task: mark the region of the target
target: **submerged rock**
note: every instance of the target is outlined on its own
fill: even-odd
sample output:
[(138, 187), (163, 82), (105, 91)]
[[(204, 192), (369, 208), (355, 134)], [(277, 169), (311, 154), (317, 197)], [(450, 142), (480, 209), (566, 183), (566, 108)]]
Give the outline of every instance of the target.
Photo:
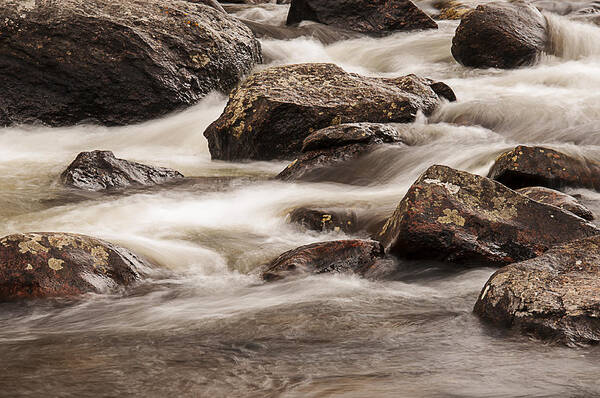
[(572, 196), (566, 194), (555, 190), (543, 187), (528, 187), (526, 188), (518, 189), (517, 192), (539, 202), (555, 206), (572, 213), (587, 220), (593, 220), (594, 216), (592, 212)]
[(533, 6), (527, 3), (516, 1), (511, 3), (497, 2), (479, 5), (476, 9), (464, 15), (452, 41), (452, 54), (457, 61), (466, 66), (481, 68), (487, 68), (491, 67), (508, 69), (535, 63), (540, 54), (545, 51), (548, 43), (547, 24), (545, 17)]
[(332, 231), (340, 231), (348, 233), (355, 232), (357, 228), (357, 217), (355, 213), (351, 211), (331, 211), (319, 209), (314, 209), (302, 207), (294, 210), (290, 213), (290, 222), (298, 224), (309, 230), (321, 231), (325, 232)]
[(486, 283), (473, 309), (480, 317), (500, 326), (514, 328), (541, 338), (556, 340), (567, 344), (596, 343), (600, 342), (600, 235), (578, 240), (553, 248), (541, 256), (530, 260), (509, 265), (499, 270)]
[(63, 233), (27, 233), (10, 235), (0, 239), (0, 301), (22, 298), (67, 297), (90, 292), (100, 293), (119, 286), (127, 286), (140, 279), (140, 273), (150, 266), (147, 262), (126, 249), (105, 241), (88, 236)]
[(541, 186), (553, 189), (560, 189), (566, 187), (582, 187), (600, 190), (600, 164), (586, 159), (573, 157), (551, 149), (540, 147), (517, 146), (517, 147), (500, 155), (488, 173), (488, 177), (514, 189), (532, 186)]
[(292, 158), (300, 152), (304, 139), (314, 131), (333, 125), (360, 122), (413, 122), (418, 111), (428, 115), (440, 104), (440, 96), (446, 98), (452, 91), (446, 85), (412, 75), (396, 78), (373, 78), (347, 73), (334, 64), (298, 64), (269, 68), (251, 76), (231, 95), (226, 108), (220, 118), (209, 126), (205, 132), (213, 159), (230, 160), (252, 159), (263, 160)]
[(437, 29), (437, 24), (409, 0), (292, 0), (287, 19), (287, 25), (295, 24), (305, 20), (310, 20), (362, 33), (378, 35), (387, 34), (396, 31), (402, 31), (422, 29)]
[(146, 186), (159, 184), (183, 178), (182, 174), (177, 171), (166, 168), (149, 166), (121, 159), (117, 159), (111, 151), (97, 151), (81, 152), (76, 158), (60, 176), (61, 183), (69, 187), (91, 191), (95, 191), (126, 188), (132, 186)]
[(538, 256), (553, 246), (573, 240), (600, 234), (600, 230), (584, 220), (558, 208), (534, 201), (490, 179), (447, 167), (435, 165), (429, 168), (411, 187), (380, 233), (380, 238), (386, 249), (397, 256), (412, 259), (430, 259), (469, 265), (504, 265)]
[(335, 241), (321, 242), (303, 246), (284, 253), (264, 268), (262, 272), (263, 279), (269, 281), (277, 280), (288, 276), (306, 273), (316, 274), (336, 272), (352, 272), (364, 276), (379, 274), (379, 266), (384, 264), (384, 250), (379, 242), (367, 240), (341, 240)]
[(2, 75), (0, 82), (0, 125), (39, 122), (54, 126), (72, 125), (81, 122), (93, 122), (108, 125), (123, 125), (152, 119), (193, 104), (213, 90), (230, 91), (261, 59), (260, 45), (250, 30), (234, 18), (207, 5), (175, 0), (70, 0), (36, 1), (4, 0), (0, 3), (0, 68)]

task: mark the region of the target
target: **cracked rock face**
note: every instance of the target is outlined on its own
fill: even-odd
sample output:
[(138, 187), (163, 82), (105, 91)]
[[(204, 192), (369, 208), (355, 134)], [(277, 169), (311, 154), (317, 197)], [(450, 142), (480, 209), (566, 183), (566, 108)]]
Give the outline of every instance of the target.
[(553, 189), (560, 189), (566, 187), (581, 187), (600, 190), (600, 164), (583, 158), (576, 158), (548, 148), (540, 147), (519, 146), (500, 155), (488, 173), (488, 178), (494, 179), (511, 188), (515, 189), (533, 186), (541, 186)]
[(182, 174), (177, 171), (166, 168), (149, 166), (121, 159), (117, 159), (111, 151), (81, 152), (61, 175), (61, 182), (68, 187), (91, 191), (96, 191), (120, 189), (132, 186), (149, 186), (168, 182), (183, 178)]
[(140, 273), (151, 267), (148, 263), (128, 250), (108, 242), (88, 236), (64, 233), (26, 233), (6, 236), (0, 239), (0, 301), (24, 298), (68, 297), (90, 292), (102, 293), (121, 286), (127, 286), (140, 279)]
[(331, 64), (316, 63), (272, 67), (252, 75), (233, 92), (222, 115), (203, 132), (208, 140), (212, 159), (229, 160), (253, 159), (257, 160), (290, 159), (300, 153), (304, 139), (317, 130), (330, 126), (346, 123), (367, 122), (385, 123), (390, 122), (413, 122), (419, 110), (428, 115), (433, 112), (443, 98), (454, 100), (454, 95), (451, 89), (444, 84), (412, 75), (396, 78), (372, 78), (346, 72), (338, 66)]
[(538, 256), (554, 246), (573, 240), (599, 234), (600, 230), (586, 221), (558, 208), (534, 201), (490, 179), (444, 166), (435, 165), (429, 168), (411, 187), (378, 236), (387, 250), (397, 256), (410, 259), (429, 259), (476, 266), (504, 265)]
[(474, 312), (481, 317), (499, 326), (510, 327), (538, 337), (557, 341), (567, 344), (596, 343), (600, 342), (600, 235), (575, 241), (553, 248), (541, 256), (530, 260), (509, 265), (494, 273), (484, 287), (474, 307)]
[(148, 120), (191, 105), (213, 90), (228, 92), (261, 60), (260, 45), (250, 30), (234, 18), (207, 5), (177, 0), (65, 0), (40, 1), (0, 0), (0, 117), (0, 126), (25, 123), (41, 123), (53, 126), (73, 125), (84, 121), (109, 125), (123, 125)]

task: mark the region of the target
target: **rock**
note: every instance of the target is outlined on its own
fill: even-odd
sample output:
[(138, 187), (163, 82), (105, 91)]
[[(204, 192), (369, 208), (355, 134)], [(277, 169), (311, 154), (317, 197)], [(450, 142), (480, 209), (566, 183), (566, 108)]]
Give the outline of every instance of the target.
[[(318, 40), (324, 44), (331, 44), (339, 41), (359, 38), (362, 34), (355, 32), (349, 31), (338, 28), (320, 24), (311, 24), (303, 26), (281, 26), (258, 22), (240, 18), (240, 21), (247, 25), (258, 38), (263, 38), (279, 40), (289, 40), (306, 36)], [(268, 63), (272, 60), (265, 58), (263, 63)]]
[(287, 276), (308, 273), (316, 274), (336, 272), (352, 272), (364, 276), (378, 273), (377, 267), (384, 258), (384, 250), (379, 242), (367, 240), (340, 240), (336, 241), (321, 242), (303, 246), (282, 254), (263, 269), (262, 274), (264, 280), (269, 281), (281, 279)]
[(53, 126), (71, 125), (82, 122), (91, 122), (109, 125), (124, 125), (159, 117), (176, 110), (192, 105), (213, 90), (230, 91), (261, 59), (260, 45), (250, 30), (235, 18), (203, 4), (174, 0), (66, 0), (38, 1), (2, 0), (0, 4), (0, 93), (0, 126), (18, 123), (42, 123)]
[(475, 313), (484, 319), (503, 327), (510, 327), (541, 338), (554, 340), (571, 345), (575, 344), (600, 342), (600, 235), (575, 241), (553, 248), (539, 257), (507, 266), (494, 273), (484, 287), (474, 307)]
[(310, 20), (362, 33), (381, 35), (397, 31), (403, 31), (425, 29), (437, 29), (437, 24), (409, 0), (292, 0), (287, 19), (288, 26), (306, 20)]
[(555, 206), (572, 213), (587, 220), (593, 220), (594, 216), (592, 212), (582, 204), (574, 197), (558, 191), (543, 187), (529, 187), (518, 189), (517, 192), (539, 202)]
[(553, 189), (560, 189), (566, 187), (581, 187), (600, 190), (600, 164), (586, 159), (573, 157), (551, 149), (540, 147), (517, 146), (517, 147), (500, 155), (488, 173), (488, 177), (514, 189), (532, 186), (541, 186)]
[(0, 239), (0, 301), (23, 298), (68, 297), (90, 292), (101, 293), (116, 287), (130, 285), (140, 278), (140, 274), (150, 266), (147, 262), (126, 249), (102, 240), (87, 236), (63, 233), (27, 233), (10, 235)]
[(378, 145), (385, 143), (391, 143), (402, 144), (402, 138), (400, 132), (391, 125), (378, 123), (351, 123), (332, 126), (316, 131), (304, 139), (302, 149), (304, 153), (287, 166), (276, 178), (284, 181), (303, 180), (316, 181), (320, 179), (320, 171), (325, 168), (330, 168), (336, 165), (356, 159), (370, 152)]
[(293, 210), (290, 214), (290, 222), (298, 224), (309, 230), (321, 231), (325, 232), (334, 231), (341, 231), (347, 233), (355, 232), (357, 228), (357, 217), (355, 213), (347, 210), (343, 211), (331, 211), (319, 209), (312, 209), (303, 207)]
[(474, 5), (474, 2), (468, 1), (446, 0), (442, 0), (434, 3), (433, 6), (441, 12), (435, 18), (439, 20), (458, 20), (462, 19), (465, 15), (472, 11), (476, 5)]
[(452, 54), (459, 63), (466, 66), (480, 68), (487, 68), (491, 67), (508, 69), (535, 63), (540, 54), (546, 50), (548, 40), (546, 19), (535, 7), (526, 3), (516, 1), (511, 3), (496, 2), (480, 5), (473, 11), (468, 13), (463, 17), (452, 41)]
[(358, 122), (413, 122), (419, 110), (428, 116), (440, 103), (439, 95), (444, 96), (451, 91), (446, 85), (412, 75), (396, 78), (371, 78), (345, 72), (334, 64), (298, 64), (268, 68), (249, 77), (230, 97), (228, 104), (220, 118), (209, 126), (204, 134), (208, 140), (212, 159), (229, 160), (256, 159), (263, 160), (292, 158), (300, 152), (303, 140), (314, 131), (333, 125)]
[(503, 265), (539, 256), (551, 247), (573, 240), (599, 234), (600, 230), (586, 221), (562, 210), (530, 199), (490, 179), (447, 167), (437, 165), (429, 168), (411, 187), (392, 216), (385, 225), (379, 235), (384, 247), (397, 256), (410, 259), (429, 259), (475, 266)]
[(174, 170), (166, 168), (149, 166), (121, 159), (117, 159), (111, 151), (81, 152), (61, 175), (60, 179), (63, 184), (69, 187), (91, 191), (120, 189), (132, 186), (146, 186), (159, 184), (183, 178), (182, 174)]

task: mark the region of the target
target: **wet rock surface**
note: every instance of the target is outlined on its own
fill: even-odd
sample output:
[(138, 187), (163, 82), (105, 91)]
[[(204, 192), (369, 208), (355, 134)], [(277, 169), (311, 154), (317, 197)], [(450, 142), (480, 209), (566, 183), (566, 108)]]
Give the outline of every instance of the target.
[(326, 210), (302, 207), (293, 210), (290, 214), (290, 222), (300, 225), (306, 229), (325, 232), (338, 231), (349, 233), (357, 231), (357, 215), (353, 212), (348, 210), (344, 211), (340, 210)]
[(474, 307), (474, 312), (484, 319), (503, 327), (512, 327), (522, 332), (568, 344), (593, 343), (600, 343), (600, 235), (575, 241), (553, 248), (541, 256), (530, 260), (509, 265), (496, 272), (485, 285)]
[(319, 22), (327, 25), (331, 25), (358, 32), (377, 35), (400, 31), (427, 29), (437, 29), (437, 24), (409, 0), (292, 0), (286, 23), (290, 25), (307, 20)]
[(68, 297), (90, 292), (102, 293), (117, 287), (130, 285), (140, 278), (140, 273), (150, 266), (147, 262), (126, 249), (105, 241), (88, 236), (64, 233), (27, 233), (10, 235), (0, 239), (0, 301), (22, 298)]
[(560, 189), (566, 187), (581, 187), (600, 190), (600, 164), (584, 158), (576, 158), (548, 148), (540, 147), (519, 146), (500, 155), (488, 173), (488, 177), (514, 189), (532, 186), (541, 186), (553, 189)]
[(394, 255), (409, 259), (429, 259), (468, 265), (488, 266), (493, 265), (499, 266), (539, 256), (551, 247), (576, 239), (597, 235), (600, 231), (596, 227), (582, 219), (553, 206), (534, 201), (490, 179), (447, 167), (435, 165), (429, 168), (411, 187), (378, 236), (385, 247)]
[(459, 26), (452, 41), (452, 54), (459, 63), (466, 66), (480, 68), (502, 68), (507, 69), (514, 68), (535, 63), (539, 55), (546, 50), (548, 40), (546, 19), (534, 6), (524, 2), (516, 1), (511, 3), (495, 2), (480, 5), (473, 11), (464, 13)]
[(592, 212), (582, 204), (574, 197), (555, 190), (543, 187), (529, 187), (518, 189), (517, 192), (539, 202), (552, 205), (574, 214), (587, 220), (593, 220), (594, 216)]
[(0, 4), (0, 70), (2, 74), (0, 81), (0, 126), (24, 123), (42, 123), (53, 126), (73, 125), (84, 121), (109, 125), (123, 125), (152, 119), (193, 104), (213, 90), (230, 91), (261, 59), (260, 45), (250, 30), (235, 18), (204, 4), (174, 0), (125, 0), (117, 2), (106, 0), (75, 0), (29, 1), (3, 0)]
[(378, 267), (384, 263), (384, 250), (379, 242), (368, 240), (342, 240), (336, 241), (321, 242), (303, 246), (284, 253), (274, 260), (262, 270), (263, 280), (270, 281), (278, 280), (289, 276), (307, 273), (311, 274), (352, 272), (364, 276), (376, 275), (379, 271)]
[(204, 133), (209, 142), (209, 148), (213, 159), (230, 160), (252, 159), (263, 160), (292, 158), (300, 152), (304, 139), (315, 131), (333, 125), (361, 122), (398, 122), (402, 123), (414, 121), (418, 110), (428, 115), (440, 104), (440, 95), (444, 98), (452, 92), (446, 85), (412, 75), (396, 78), (372, 78), (344, 72), (339, 66), (331, 64), (298, 64), (269, 68), (251, 76), (231, 95), (226, 108), (220, 118), (209, 126)]
[(180, 172), (171, 169), (159, 167), (154, 167), (121, 159), (117, 159), (111, 151), (98, 151), (82, 152), (76, 158), (60, 176), (61, 184), (73, 188), (90, 191), (96, 191), (122, 189), (132, 186), (147, 186), (165, 183), (184, 178)]

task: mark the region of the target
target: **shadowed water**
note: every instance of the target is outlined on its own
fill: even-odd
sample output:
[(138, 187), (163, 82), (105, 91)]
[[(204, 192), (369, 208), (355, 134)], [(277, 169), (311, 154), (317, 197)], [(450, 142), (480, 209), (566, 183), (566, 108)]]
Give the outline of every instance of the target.
[[(0, 129), (0, 234), (31, 231), (58, 231), (90, 234), (122, 244), (155, 260), (161, 267), (148, 280), (128, 292), (111, 295), (89, 295), (80, 300), (32, 301), (0, 304), (0, 397), (72, 396), (333, 397), (511, 397), (594, 396), (600, 394), (600, 351), (592, 346), (575, 349), (546, 344), (480, 323), (470, 311), (482, 286), (494, 270), (490, 268), (464, 270), (427, 263), (402, 264), (395, 281), (373, 282), (350, 276), (313, 276), (264, 285), (255, 274), (258, 267), (287, 250), (308, 243), (349, 237), (340, 233), (315, 234), (287, 224), (286, 213), (296, 206), (343, 207), (356, 209), (360, 218), (379, 221), (390, 215), (412, 182), (431, 164), (442, 164), (484, 175), (499, 153), (518, 144), (541, 144), (575, 155), (600, 158), (600, 28), (549, 15), (555, 55), (546, 55), (536, 67), (508, 71), (467, 69), (454, 62), (449, 49), (457, 22), (441, 21), (439, 31), (400, 33), (384, 38), (358, 38), (326, 44), (315, 38), (261, 39), (269, 65), (303, 62), (334, 62), (346, 70), (372, 76), (395, 76), (412, 73), (447, 82), (457, 94), (457, 103), (446, 103), (432, 116), (402, 127), (408, 147), (384, 147), (352, 164), (328, 171), (321, 176), (326, 182), (285, 183), (269, 180), (286, 166), (285, 162), (211, 163), (203, 130), (222, 113), (227, 98), (217, 92), (183, 113), (137, 126), (114, 128), (83, 126), (64, 128), (19, 127)], [(181, 184), (109, 195), (73, 195), (57, 185), (57, 177), (81, 150), (109, 149), (122, 158), (174, 168), (193, 178)], [(287, 6), (230, 8), (245, 19), (282, 28)], [(600, 215), (600, 194), (586, 190), (576, 190), (596, 215)]]

